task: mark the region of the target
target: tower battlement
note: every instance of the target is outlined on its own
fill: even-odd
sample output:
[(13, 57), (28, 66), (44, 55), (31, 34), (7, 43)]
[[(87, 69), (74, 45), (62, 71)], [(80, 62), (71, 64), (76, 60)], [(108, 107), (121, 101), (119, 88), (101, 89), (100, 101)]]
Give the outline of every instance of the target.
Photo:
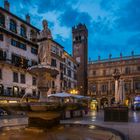
[(84, 31), (86, 34), (87, 36), (88, 32), (86, 25), (84, 24), (79, 23), (78, 25), (72, 27), (72, 33), (79, 33)]

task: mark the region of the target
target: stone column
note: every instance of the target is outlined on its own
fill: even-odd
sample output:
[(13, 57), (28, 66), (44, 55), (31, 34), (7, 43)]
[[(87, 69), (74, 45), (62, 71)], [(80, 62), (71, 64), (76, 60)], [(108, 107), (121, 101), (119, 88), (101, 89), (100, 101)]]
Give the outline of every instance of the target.
[(38, 77), (38, 85), (37, 85), (40, 92), (40, 96), (39, 100), (40, 102), (47, 101), (47, 93), (50, 87), (51, 77), (51, 75), (50, 74), (45, 72), (41, 72)]
[(134, 92), (134, 81), (132, 77), (131, 82), (131, 92)]
[(108, 86), (108, 92), (110, 96), (111, 88), (111, 81), (109, 79)]
[(115, 80), (115, 101), (117, 104), (118, 100), (118, 80)]

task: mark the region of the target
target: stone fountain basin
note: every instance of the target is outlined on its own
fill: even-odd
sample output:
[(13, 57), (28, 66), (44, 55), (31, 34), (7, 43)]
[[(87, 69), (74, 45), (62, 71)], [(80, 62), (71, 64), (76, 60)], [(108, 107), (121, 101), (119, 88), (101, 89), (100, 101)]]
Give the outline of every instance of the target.
[(122, 134), (117, 131), (105, 128), (100, 127), (93, 125), (85, 125), (77, 124), (71, 125), (73, 124), (69, 124), (65, 125), (59, 125), (50, 129), (45, 129), (34, 127), (17, 127), (13, 128), (3, 129), (0, 131), (0, 139), (3, 140), (8, 140), (9, 138), (12, 140), (19, 140), (17, 139), (24, 140), (125, 140), (125, 138)]
[(28, 68), (28, 71), (34, 74), (46, 73), (50, 73), (51, 75), (55, 75), (59, 74), (58, 69), (49, 65), (43, 65), (39, 64), (41, 65), (36, 65)]

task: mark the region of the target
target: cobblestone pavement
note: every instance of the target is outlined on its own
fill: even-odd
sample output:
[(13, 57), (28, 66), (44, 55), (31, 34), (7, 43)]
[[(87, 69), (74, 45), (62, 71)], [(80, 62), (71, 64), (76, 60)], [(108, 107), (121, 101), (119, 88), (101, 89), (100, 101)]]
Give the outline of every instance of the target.
[(88, 115), (82, 118), (78, 118), (70, 120), (62, 120), (61, 123), (70, 123), (79, 124), (77, 123), (84, 124), (93, 124), (99, 126), (110, 128), (117, 130), (123, 133), (128, 139), (129, 140), (140, 140), (140, 131), (139, 133), (140, 127), (140, 112), (133, 111), (135, 112), (130, 111), (129, 114), (129, 122), (104, 122), (103, 113), (103, 111), (95, 112), (97, 111), (90, 111)]

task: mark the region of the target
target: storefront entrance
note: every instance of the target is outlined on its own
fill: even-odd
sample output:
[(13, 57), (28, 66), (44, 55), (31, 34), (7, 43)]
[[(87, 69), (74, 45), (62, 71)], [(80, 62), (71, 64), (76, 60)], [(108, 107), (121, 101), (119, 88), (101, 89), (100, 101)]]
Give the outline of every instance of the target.
[(90, 109), (93, 110), (97, 110), (98, 108), (98, 103), (96, 99), (93, 99), (90, 104)]
[(100, 104), (101, 109), (104, 109), (104, 107), (108, 107), (108, 99), (106, 98), (102, 98)]

